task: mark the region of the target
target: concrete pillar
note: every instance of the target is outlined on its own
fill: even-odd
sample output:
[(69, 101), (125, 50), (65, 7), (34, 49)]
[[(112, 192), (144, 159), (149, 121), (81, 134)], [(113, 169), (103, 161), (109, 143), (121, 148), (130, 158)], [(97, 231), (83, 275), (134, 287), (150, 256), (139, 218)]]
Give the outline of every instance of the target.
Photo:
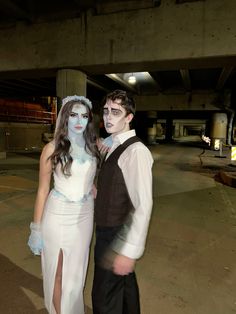
[(225, 113), (214, 113), (212, 117), (211, 134), (211, 138), (221, 139), (224, 140), (226, 139), (227, 131), (227, 114)]
[(172, 116), (169, 116), (166, 120), (166, 130), (165, 139), (167, 142), (171, 142), (173, 138), (171, 137), (173, 137), (172, 130), (173, 124), (173, 120)]
[(6, 159), (6, 133), (4, 129), (2, 128), (0, 128), (0, 159)]
[(181, 123), (180, 128), (180, 137), (183, 137), (184, 135), (184, 127)]
[(227, 114), (225, 113), (214, 113), (212, 117), (211, 132), (210, 131), (211, 142), (211, 146), (214, 150), (218, 150), (222, 151), (222, 143), (226, 141), (227, 131), (227, 122), (228, 124)]
[(180, 135), (180, 124), (179, 123), (175, 123), (175, 127), (174, 134), (175, 138), (178, 138)]
[(156, 126), (157, 112), (155, 111), (148, 111), (147, 113), (148, 123), (148, 127), (147, 131), (148, 135), (148, 142), (149, 144), (153, 144), (156, 143), (156, 138), (157, 130)]
[(161, 123), (157, 123), (156, 126), (157, 137), (161, 137), (163, 134), (163, 129)]
[(56, 80), (56, 88), (57, 96), (61, 99), (67, 96), (74, 95), (86, 96), (86, 92), (87, 78), (86, 74), (80, 71), (71, 69), (60, 69), (62, 70), (58, 70)]
[(184, 137), (188, 136), (188, 132), (186, 127), (184, 127), (184, 135), (183, 133)]

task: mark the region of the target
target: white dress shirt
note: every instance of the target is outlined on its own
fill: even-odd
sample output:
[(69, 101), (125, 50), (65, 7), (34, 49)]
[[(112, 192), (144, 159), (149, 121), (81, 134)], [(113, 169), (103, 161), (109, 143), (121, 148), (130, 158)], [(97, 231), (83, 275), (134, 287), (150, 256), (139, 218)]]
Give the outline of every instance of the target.
[[(152, 192), (152, 169), (153, 159), (151, 154), (147, 147), (142, 142), (135, 142), (128, 147), (120, 156), (118, 160), (118, 165), (122, 171), (127, 189), (131, 200), (135, 210), (129, 216), (124, 226), (114, 242), (112, 246), (112, 249), (119, 254), (135, 259), (140, 258), (144, 252), (146, 239), (152, 208), (153, 201)], [(106, 157), (107, 158), (117, 147), (128, 139), (136, 135), (135, 130), (129, 130), (129, 131), (119, 134), (113, 137), (113, 144)]]

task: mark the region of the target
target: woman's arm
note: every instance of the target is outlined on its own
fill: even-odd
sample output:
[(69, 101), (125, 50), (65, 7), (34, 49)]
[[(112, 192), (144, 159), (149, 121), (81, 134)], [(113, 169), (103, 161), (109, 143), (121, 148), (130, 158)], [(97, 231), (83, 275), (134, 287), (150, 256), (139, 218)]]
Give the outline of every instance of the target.
[(48, 143), (44, 148), (41, 155), (40, 160), (39, 180), (39, 184), (35, 203), (34, 216), (33, 222), (31, 222), (30, 227), (31, 232), (29, 237), (28, 244), (33, 254), (40, 255), (43, 248), (43, 242), (41, 232), (41, 219), (43, 214), (44, 208), (45, 203), (49, 192), (52, 171), (52, 167), (51, 160), (47, 158), (51, 155), (54, 150), (54, 147), (52, 143)]
[(40, 160), (39, 181), (38, 189), (36, 198), (35, 202), (34, 213), (34, 220), (33, 218), (34, 223), (40, 223), (43, 213), (45, 203), (49, 192), (51, 179), (52, 169), (52, 167), (51, 160), (47, 158), (52, 154), (54, 150), (54, 146), (52, 143), (48, 143), (44, 148), (41, 155)]

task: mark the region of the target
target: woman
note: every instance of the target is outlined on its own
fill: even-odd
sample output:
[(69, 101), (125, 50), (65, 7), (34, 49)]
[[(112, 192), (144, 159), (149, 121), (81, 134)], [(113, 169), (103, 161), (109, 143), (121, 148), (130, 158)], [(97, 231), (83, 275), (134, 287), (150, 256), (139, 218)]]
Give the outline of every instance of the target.
[[(96, 138), (92, 121), (92, 104), (86, 97), (74, 95), (63, 99), (62, 107), (58, 116), (54, 140), (46, 145), (43, 150), (40, 159), (39, 185), (35, 204), (34, 219), (30, 226), (31, 234), (28, 243), (33, 253), (37, 255), (41, 254), (44, 289), (45, 304), (49, 314), (84, 314), (83, 291), (88, 261), (89, 248), (93, 229), (93, 209), (94, 205), (93, 194), (93, 183), (99, 155), (96, 144)], [(49, 194), (52, 173), (54, 178), (54, 187)]]

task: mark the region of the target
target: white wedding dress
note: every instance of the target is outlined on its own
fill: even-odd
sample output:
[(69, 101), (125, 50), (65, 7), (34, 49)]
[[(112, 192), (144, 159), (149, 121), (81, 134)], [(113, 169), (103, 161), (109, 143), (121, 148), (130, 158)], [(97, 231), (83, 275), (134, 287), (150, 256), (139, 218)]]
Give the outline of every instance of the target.
[(90, 245), (93, 228), (93, 215), (94, 201), (92, 193), (92, 187), (96, 170), (96, 159), (87, 154), (84, 149), (75, 148), (73, 150), (71, 154), (73, 158), (70, 177), (65, 177), (60, 170), (59, 165), (54, 173), (54, 188), (50, 193), (46, 203), (42, 220), (42, 236), (43, 240), (42, 263), (45, 305), (50, 314), (56, 313), (53, 303), (53, 294), (55, 279), (55, 275), (58, 263), (58, 257), (61, 249), (63, 253), (62, 287), (61, 314), (84, 314), (83, 292), (88, 262), (89, 249)]

